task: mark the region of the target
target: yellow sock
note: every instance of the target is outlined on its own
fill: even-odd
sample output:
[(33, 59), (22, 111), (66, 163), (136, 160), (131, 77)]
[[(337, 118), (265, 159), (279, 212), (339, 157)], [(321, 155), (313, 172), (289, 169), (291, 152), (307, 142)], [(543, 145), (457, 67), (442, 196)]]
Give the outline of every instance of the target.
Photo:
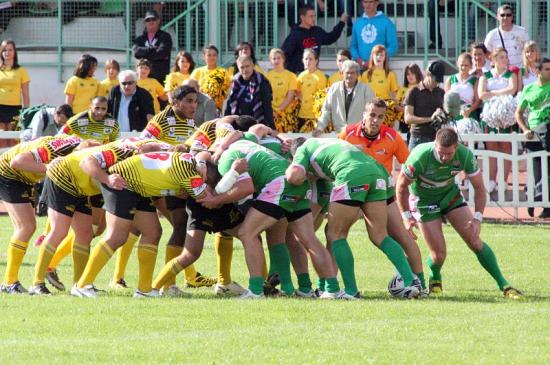
[[(183, 249), (182, 247), (170, 245), (166, 245), (165, 258), (165, 263), (169, 262), (180, 255)], [(164, 290), (166, 290), (171, 286), (176, 284), (176, 282), (175, 277), (172, 279), (167, 281), (164, 285)]]
[(265, 279), (267, 279), (268, 275), (268, 270), (267, 265), (265, 259), (263, 262), (262, 273), (262, 277)]
[(119, 248), (117, 255), (114, 274), (113, 277), (113, 281), (116, 282), (121, 279), (124, 278), (127, 265), (132, 252), (133, 248), (139, 237), (140, 236), (130, 233), (127, 240), (123, 246)]
[(168, 280), (175, 280), (176, 275), (182, 271), (183, 267), (179, 263), (176, 257), (169, 262), (165, 264), (165, 265), (153, 283), (153, 288), (158, 290), (163, 287)]
[(138, 290), (145, 293), (151, 291), (152, 287), (152, 283), (154, 270), (156, 261), (158, 248), (157, 245), (140, 243), (137, 248), (137, 252), (139, 265)]
[(47, 218), (42, 234), (42, 235), (46, 236), (51, 230), (51, 227), (50, 220), (51, 219)]
[(43, 243), (40, 247), (38, 258), (37, 262), (35, 266), (34, 285), (44, 284), (45, 280), (45, 276), (49, 265), (51, 260), (54, 255), (56, 250), (53, 246), (48, 243)]
[(23, 242), (12, 237), (9, 244), (8, 249), (7, 256), (6, 271), (4, 281), (5, 284), (12, 284), (18, 281), (18, 274), (25, 254), (28, 246), (28, 242)]
[(90, 247), (88, 246), (81, 245), (75, 242), (73, 246), (72, 252), (73, 266), (73, 281), (75, 284), (79, 280), (83, 273), (88, 261), (90, 254)]
[(197, 271), (194, 265), (195, 264), (192, 264), (187, 267), (186, 267), (184, 272), (186, 281), (191, 281), (191, 282), (195, 279), (197, 275)]
[(49, 270), (53, 270), (56, 269), (60, 262), (67, 256), (71, 253), (73, 247), (75, 236), (74, 230), (70, 229), (67, 236), (63, 240), (57, 248), (55, 253), (48, 267)]
[(78, 288), (83, 288), (84, 286), (93, 284), (95, 279), (101, 270), (107, 263), (112, 256), (114, 252), (108, 245), (105, 241), (100, 241), (93, 249), (90, 256), (85, 268), (77, 284)]
[(233, 237), (225, 236), (220, 233), (216, 233), (214, 237), (214, 243), (215, 251), (217, 255), (218, 283), (223, 285), (227, 285), (232, 282), (231, 275), (231, 268), (233, 249)]

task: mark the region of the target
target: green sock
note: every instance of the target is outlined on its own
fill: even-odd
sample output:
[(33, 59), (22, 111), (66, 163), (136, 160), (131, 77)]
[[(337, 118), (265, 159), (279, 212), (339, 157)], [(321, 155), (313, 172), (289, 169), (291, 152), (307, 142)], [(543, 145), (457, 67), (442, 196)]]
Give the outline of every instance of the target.
[(442, 279), (441, 273), (442, 265), (443, 264), (435, 264), (432, 259), (429, 255), (427, 259), (427, 264), (430, 269), (430, 281), (436, 280), (437, 281), (441, 281)]
[(324, 291), (325, 291), (326, 281), (327, 280), (323, 278), (319, 278), (317, 281), (317, 286), (319, 290)]
[(342, 279), (344, 283), (345, 292), (350, 295), (354, 295), (358, 292), (354, 270), (354, 259), (353, 254), (346, 239), (341, 239), (333, 241), (332, 246), (332, 251), (334, 255), (337, 265), (341, 273)]
[(426, 285), (424, 273), (422, 272), (417, 272), (419, 273), (414, 273), (419, 279), (421, 283), (423, 289), (426, 289)]
[(413, 279), (413, 275), (412, 271), (401, 246), (394, 240), (390, 236), (386, 236), (382, 241), (380, 245), (380, 248), (386, 255), (393, 264), (394, 266), (401, 275), (403, 279), (405, 287), (412, 285)]
[(291, 296), (294, 292), (294, 287), (292, 283), (290, 267), (290, 258), (288, 249), (285, 243), (280, 243), (268, 247), (270, 259), (270, 265), (279, 275), (281, 286), (282, 291)]
[(298, 288), (301, 292), (306, 293), (308, 293), (312, 291), (312, 283), (310, 278), (309, 273), (303, 273), (297, 275), (298, 283)]
[(340, 289), (338, 281), (336, 278), (328, 278), (326, 279), (319, 279), (325, 281), (326, 281), (326, 285), (324, 286), (324, 290), (330, 293), (336, 293), (340, 291)]
[(494, 279), (497, 283), (500, 289), (502, 290), (509, 285), (508, 281), (505, 279), (500, 270), (495, 254), (487, 243), (483, 242), (482, 250), (476, 253), (478, 260), (482, 266)]
[(250, 277), (249, 280), (249, 290), (255, 294), (259, 295), (264, 293), (263, 292), (263, 286), (264, 278), (260, 276), (258, 277)]

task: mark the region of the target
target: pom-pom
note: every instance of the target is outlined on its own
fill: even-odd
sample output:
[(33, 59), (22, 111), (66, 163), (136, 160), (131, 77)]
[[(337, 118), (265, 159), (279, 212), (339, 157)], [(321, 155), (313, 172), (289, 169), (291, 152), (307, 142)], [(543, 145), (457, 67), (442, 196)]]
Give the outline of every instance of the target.
[(226, 85), (226, 72), (224, 69), (218, 68), (209, 73), (206, 78), (201, 87), (201, 90), (208, 95), (213, 99), (218, 109), (221, 109), (223, 103), (227, 96), (228, 92), (228, 85)]
[(481, 114), (481, 119), (486, 122), (489, 127), (496, 128), (507, 128), (516, 124), (515, 116), (515, 112), (517, 105), (517, 100), (510, 95), (505, 95), (501, 96), (495, 96), (484, 103), (483, 110)]
[(479, 124), (475, 119), (471, 118), (464, 118), (455, 121), (455, 129), (457, 133), (461, 135), (468, 134), (475, 134), (482, 133), (482, 130)]
[(293, 132), (297, 131), (298, 127), (298, 116), (300, 108), (300, 103), (299, 99), (294, 99), (286, 108), (286, 109), (278, 114), (275, 118), (275, 126), (277, 131), (282, 132)]

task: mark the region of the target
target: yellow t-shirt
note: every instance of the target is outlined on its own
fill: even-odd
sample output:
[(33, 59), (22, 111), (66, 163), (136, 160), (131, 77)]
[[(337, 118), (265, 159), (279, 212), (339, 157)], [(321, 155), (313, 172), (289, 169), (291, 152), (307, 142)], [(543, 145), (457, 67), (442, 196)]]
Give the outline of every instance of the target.
[[(211, 70), (208, 69), (206, 65), (195, 69), (191, 74), (190, 78), (198, 81), (202, 92), (208, 94), (214, 101), (218, 109), (221, 109), (226, 98), (228, 93), (231, 82), (229, 75), (225, 68), (219, 66), (215, 69)], [(221, 88), (217, 87), (214, 89), (209, 89), (207, 82), (208, 76), (215, 72), (219, 73), (223, 79), (223, 84)]]
[(165, 80), (164, 83), (164, 89), (166, 92), (170, 92), (174, 90), (178, 87), (182, 85), (183, 82), (189, 78), (190, 78), (190, 74), (184, 74), (178, 71), (179, 72), (173, 72), (167, 75)]
[[(235, 66), (231, 66), (227, 68), (227, 72), (230, 78), (231, 79), (232, 79), (234, 75), (239, 71), (235, 69)], [(265, 72), (262, 70), (260, 66), (256, 64), (255, 67), (255, 71), (260, 73), (266, 76)]]
[(114, 87), (119, 85), (119, 80), (117, 79), (112, 79), (106, 78), (100, 82), (97, 96), (102, 96), (107, 97), (109, 94), (110, 90)]
[(27, 71), (23, 66), (16, 69), (0, 67), (0, 105), (18, 106), (22, 105), (22, 85), (31, 81)]
[(285, 69), (281, 73), (274, 70), (269, 71), (266, 76), (270, 83), (272, 88), (272, 106), (274, 111), (279, 109), (278, 108), (287, 96), (288, 92), (292, 90), (297, 90), (297, 78), (295, 74)]
[(154, 104), (154, 108), (155, 114), (160, 112), (160, 108), (159, 97), (166, 95), (166, 93), (162, 85), (155, 79), (151, 78), (141, 79), (137, 81), (137, 85), (147, 90), (151, 95), (153, 99)]
[(87, 110), (90, 105), (92, 99), (98, 95), (99, 87), (99, 82), (96, 78), (92, 77), (82, 78), (75, 76), (73, 76), (67, 81), (64, 92), (66, 94), (74, 95), (74, 99), (72, 105), (73, 112), (76, 114)]
[(408, 92), (413, 86), (406, 87), (404, 86), (400, 88), (399, 89), (396, 95), (396, 100), (402, 104)]
[(298, 118), (311, 119), (315, 118), (315, 115), (313, 111), (313, 95), (314, 93), (327, 87), (327, 78), (320, 69), (312, 73), (306, 70), (299, 74), (297, 78), (297, 85), (301, 95), (301, 105)]
[(343, 75), (338, 71), (337, 71), (329, 77), (328, 81), (328, 85), (329, 87), (333, 84), (339, 81), (342, 81), (343, 79)]
[(361, 77), (361, 81), (369, 85), (375, 94), (376, 97), (386, 100), (391, 99), (390, 94), (393, 92), (397, 92), (399, 88), (397, 81), (397, 77), (394, 71), (390, 71), (386, 78), (385, 70), (381, 69), (374, 69), (370, 82), (367, 78), (367, 71), (364, 72)]

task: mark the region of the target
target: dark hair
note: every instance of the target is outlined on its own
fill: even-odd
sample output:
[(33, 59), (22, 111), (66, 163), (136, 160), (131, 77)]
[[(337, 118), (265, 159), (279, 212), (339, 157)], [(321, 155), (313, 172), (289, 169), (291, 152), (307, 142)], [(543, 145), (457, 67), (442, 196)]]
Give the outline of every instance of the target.
[(470, 50), (473, 52), (474, 49), (481, 49), (486, 56), (489, 52), (487, 48), (483, 42), (479, 42), (477, 43), (472, 43), (470, 47)]
[(550, 58), (546, 57), (543, 57), (541, 60), (536, 63), (536, 66), (537, 70), (541, 71), (543, 67), (543, 64), (548, 63), (550, 63)]
[(451, 128), (443, 128), (438, 130), (436, 134), (435, 141), (439, 145), (443, 147), (450, 147), (454, 146), (458, 144), (458, 136), (455, 130)]
[(206, 169), (206, 184), (213, 188), (218, 184), (222, 177), (220, 173), (219, 172), (217, 165), (211, 161), (205, 161)]
[(340, 49), (337, 53), (337, 57), (338, 55), (347, 57), (350, 60), (352, 60), (352, 56), (350, 51), (347, 49)]
[(315, 8), (313, 6), (309, 5), (305, 5), (305, 6), (299, 8), (298, 12), (299, 16), (299, 17), (304, 16), (306, 15), (308, 11), (315, 11)]
[(120, 64), (114, 59), (110, 59), (105, 62), (105, 69), (107, 69), (109, 67), (116, 69), (119, 73), (120, 71)]
[(196, 89), (190, 86), (186, 85), (187, 86), (181, 86), (175, 89), (172, 93), (172, 98), (179, 101), (183, 100), (183, 98), (189, 94), (194, 93), (192, 94), (197, 94), (197, 93)]
[(239, 115), (235, 121), (231, 123), (233, 127), (237, 130), (245, 132), (249, 130), (248, 129), (254, 125), (258, 124), (257, 120), (253, 117), (248, 115)]
[(217, 47), (215, 45), (211, 44), (208, 45), (203, 48), (203, 53), (204, 55), (207, 51), (211, 50), (215, 51), (219, 56), (219, 51)]
[(371, 106), (387, 109), (388, 107), (386, 103), (383, 99), (376, 97), (366, 104), (366, 106), (373, 105)]
[(81, 78), (86, 78), (90, 76), (89, 74), (91, 70), (94, 66), (97, 66), (98, 62), (96, 58), (88, 54), (83, 54), (79, 60), (78, 61), (74, 71), (74, 75)]
[(97, 96), (92, 99), (92, 102), (103, 103), (107, 103), (108, 101), (106, 97), (102, 96)]
[(251, 43), (244, 41), (246, 42), (243, 42), (239, 43), (235, 50), (234, 54), (235, 60), (239, 57), (239, 52), (245, 48), (245, 47), (249, 47), (249, 48), (251, 51), (250, 57), (252, 58), (254, 64), (258, 63), (257, 62), (257, 60), (255, 56), (255, 53), (253, 45)]
[(141, 66), (145, 66), (152, 70), (152, 62), (147, 59), (139, 59), (137, 63), (136, 64), (136, 68), (140, 67)]
[(4, 61), (5, 61), (2, 55), (2, 54), (4, 50), (7, 45), (11, 45), (14, 49), (14, 57), (13, 62), (12, 69), (16, 69), (20, 67), (18, 63), (18, 59), (17, 50), (15, 43), (12, 39), (5, 39), (0, 45), (0, 66), (4, 67)]
[(63, 115), (67, 117), (67, 119), (68, 119), (74, 115), (73, 109), (72, 109), (71, 105), (67, 104), (62, 104), (56, 108), (54, 113), (58, 115)]
[(191, 54), (185, 51), (181, 51), (177, 53), (172, 71), (174, 72), (178, 72), (179, 70), (178, 63), (181, 58), (185, 58), (190, 64), (189, 73), (193, 71), (195, 67), (195, 63)]
[(404, 70), (404, 80), (403, 84), (405, 87), (409, 87), (409, 82), (407, 78), (407, 73), (410, 72), (414, 74), (417, 80), (417, 83), (420, 83), (423, 79), (423, 75), (421, 70), (419, 66), (415, 63), (410, 63), (412, 64), (407, 65)]

